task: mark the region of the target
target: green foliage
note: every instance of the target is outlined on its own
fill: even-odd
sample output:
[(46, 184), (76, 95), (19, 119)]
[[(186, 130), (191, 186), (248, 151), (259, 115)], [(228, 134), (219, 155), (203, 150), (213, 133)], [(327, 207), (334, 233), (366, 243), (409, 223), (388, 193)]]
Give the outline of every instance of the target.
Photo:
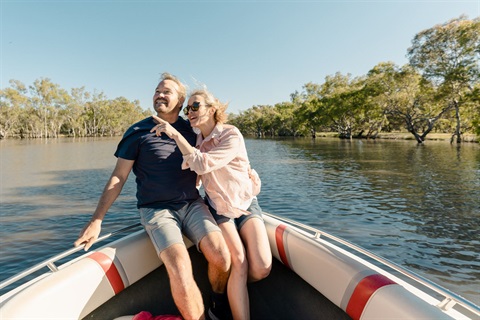
[(435, 87), (436, 102), (443, 103), (443, 114), (453, 117), (455, 123), (454, 134), (457, 138), (457, 142), (461, 141), (462, 130), (470, 121), (463, 119), (468, 108), (468, 97), (480, 79), (480, 66), (478, 62), (480, 58), (480, 18), (469, 20), (462, 16), (446, 23), (432, 27), (417, 34), (412, 41), (412, 46), (408, 51), (410, 64), (421, 72), (425, 79), (431, 82)]
[[(365, 76), (355, 78), (338, 73), (326, 77), (322, 83), (306, 83), (301, 92), (292, 92), (290, 101), (269, 105), (256, 105), (237, 115), (230, 115), (229, 122), (235, 125), (245, 134), (259, 137), (288, 136), (316, 136), (318, 132), (332, 131), (344, 138), (362, 137), (374, 138), (382, 131), (409, 131), (420, 144), (430, 132), (453, 133), (452, 138), (456, 136), (459, 143), (463, 133), (473, 133), (480, 137), (480, 22), (480, 18), (470, 20), (463, 16), (422, 31), (416, 34), (407, 53), (409, 64), (400, 67), (390, 62), (382, 62), (373, 67)], [(80, 136), (100, 136), (121, 134), (129, 125), (147, 116), (148, 112), (141, 110), (138, 101), (131, 102), (122, 97), (110, 100), (102, 93), (88, 93), (83, 87), (72, 89), (70, 94), (48, 79), (38, 79), (28, 88), (20, 81), (10, 80), (10, 87), (0, 90), (0, 137), (10, 136), (31, 137), (55, 137), (59, 135)]]
[(468, 102), (466, 105), (467, 118), (472, 119), (471, 123), (471, 127), (467, 127), (467, 131), (469, 129), (477, 135), (477, 141), (480, 142), (480, 83), (477, 83), (471, 92), (465, 97)]
[(142, 110), (138, 101), (131, 102), (122, 97), (111, 100), (106, 98), (103, 93), (90, 93), (85, 91), (85, 88), (75, 88), (69, 93), (47, 78), (37, 79), (28, 89), (22, 82), (15, 80), (10, 80), (10, 87), (0, 90), (0, 137), (45, 138), (56, 137), (63, 135), (76, 137), (93, 136), (110, 136), (122, 134), (131, 124), (147, 116), (148, 112)]
[(234, 118), (232, 123), (236, 125), (246, 134), (254, 134), (258, 136), (273, 135), (310, 135), (315, 138), (317, 132), (322, 131), (336, 132), (340, 137), (346, 138), (359, 137), (374, 138), (382, 131), (409, 131), (420, 144), (431, 131), (453, 133), (459, 143), (462, 133), (473, 133), (480, 134), (479, 86), (480, 74), (480, 18), (469, 20), (462, 16), (448, 22), (420, 32), (412, 39), (412, 47), (408, 49), (409, 64), (401, 67), (389, 62), (381, 62), (371, 69), (366, 76), (356, 78), (338, 73), (326, 77), (323, 83), (308, 83), (303, 86), (303, 91), (291, 93), (291, 102), (280, 103), (273, 106), (255, 106)]

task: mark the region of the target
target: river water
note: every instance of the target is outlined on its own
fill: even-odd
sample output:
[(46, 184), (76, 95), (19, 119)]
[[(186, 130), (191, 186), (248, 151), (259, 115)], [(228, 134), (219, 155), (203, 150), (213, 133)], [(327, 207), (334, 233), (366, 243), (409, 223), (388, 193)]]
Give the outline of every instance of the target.
[[(283, 216), (311, 225), (357, 244), (411, 270), (480, 305), (480, 144), (465, 143), (458, 147), (447, 142), (429, 141), (421, 147), (412, 141), (349, 141), (323, 138), (318, 140), (304, 139), (245, 139), (252, 165), (258, 172), (262, 180), (262, 189), (259, 200), (264, 211)], [(1, 209), (0, 281), (69, 248), (90, 216), (115, 163), (114, 153), (119, 137), (95, 139), (7, 140), (0, 142), (0, 187)], [(138, 221), (135, 205), (135, 184), (132, 173), (122, 193), (107, 215), (103, 225), (103, 232), (110, 232)]]

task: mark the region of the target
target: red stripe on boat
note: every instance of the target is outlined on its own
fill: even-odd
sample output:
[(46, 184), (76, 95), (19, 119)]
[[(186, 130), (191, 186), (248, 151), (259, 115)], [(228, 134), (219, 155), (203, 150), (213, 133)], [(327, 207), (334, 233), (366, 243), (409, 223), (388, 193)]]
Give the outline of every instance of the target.
[(290, 267), (288, 261), (284, 244), (283, 237), (285, 230), (288, 227), (285, 225), (281, 225), (277, 226), (275, 235), (276, 239), (276, 243), (280, 258), (284, 265), (286, 265), (289, 269)]
[(367, 303), (371, 296), (380, 288), (387, 285), (396, 284), (395, 282), (384, 276), (380, 274), (374, 274), (364, 278), (358, 283), (353, 292), (348, 303), (346, 310), (347, 314), (354, 320), (360, 319), (360, 318)]
[(99, 252), (95, 252), (87, 257), (92, 259), (98, 263), (102, 268), (116, 295), (117, 294), (122, 291), (125, 287), (122, 279), (112, 259), (109, 258), (106, 254)]

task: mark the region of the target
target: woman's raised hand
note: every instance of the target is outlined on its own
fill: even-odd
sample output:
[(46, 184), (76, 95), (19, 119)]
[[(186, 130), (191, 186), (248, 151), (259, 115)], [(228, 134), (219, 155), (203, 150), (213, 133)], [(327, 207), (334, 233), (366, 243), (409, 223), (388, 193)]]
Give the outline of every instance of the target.
[(168, 136), (173, 139), (178, 133), (178, 131), (174, 128), (166, 121), (155, 115), (151, 115), (158, 124), (153, 127), (150, 131), (151, 132), (156, 132), (156, 135), (159, 136), (164, 132)]

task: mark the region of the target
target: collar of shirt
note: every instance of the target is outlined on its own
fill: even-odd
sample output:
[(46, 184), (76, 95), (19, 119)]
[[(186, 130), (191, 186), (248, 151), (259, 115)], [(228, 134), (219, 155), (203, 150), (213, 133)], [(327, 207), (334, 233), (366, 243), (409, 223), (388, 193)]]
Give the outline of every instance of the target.
[(197, 139), (196, 147), (198, 148), (202, 143), (213, 139), (216, 140), (218, 140), (218, 138), (222, 132), (223, 130), (223, 126), (221, 123), (217, 123), (212, 131), (207, 137), (203, 138), (202, 133), (198, 134)]

